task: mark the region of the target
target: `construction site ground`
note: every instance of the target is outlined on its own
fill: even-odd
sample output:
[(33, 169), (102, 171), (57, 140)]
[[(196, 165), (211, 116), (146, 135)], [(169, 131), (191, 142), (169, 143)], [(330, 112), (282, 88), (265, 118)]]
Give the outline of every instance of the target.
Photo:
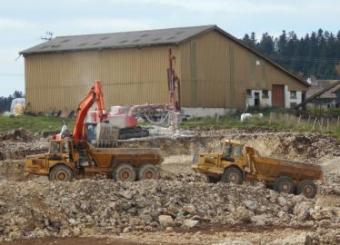
[[(24, 157), (28, 154), (42, 153), (47, 151), (48, 142), (46, 138), (28, 133), (24, 130), (16, 130), (0, 135), (0, 244), (22, 244), (26, 245), (37, 244), (147, 244), (340, 244), (340, 142), (333, 137), (321, 135), (270, 131), (261, 129), (238, 130), (237, 129), (208, 131), (182, 131), (173, 136), (166, 132), (158, 132), (158, 136), (125, 141), (121, 143), (121, 147), (160, 147), (164, 158), (161, 168), (161, 178), (156, 180), (129, 182), (115, 182), (102, 176), (68, 182), (50, 182), (47, 177), (25, 176), (23, 170)], [(321, 165), (324, 171), (324, 180), (319, 183), (319, 192), (315, 199), (308, 199), (300, 195), (280, 194), (257, 182), (240, 185), (216, 184), (208, 183), (205, 177), (191, 171), (193, 157), (200, 152), (212, 152), (218, 149), (222, 139), (236, 139), (248, 143), (264, 155)]]

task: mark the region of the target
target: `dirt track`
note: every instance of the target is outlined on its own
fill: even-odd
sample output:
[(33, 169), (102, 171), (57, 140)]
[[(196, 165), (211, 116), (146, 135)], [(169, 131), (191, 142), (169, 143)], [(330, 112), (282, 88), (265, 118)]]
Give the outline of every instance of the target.
[(127, 241), (123, 239), (101, 238), (46, 238), (42, 239), (26, 240), (21, 240), (10, 242), (6, 242), (0, 243), (0, 244), (9, 245), (94, 245), (92, 244), (101, 245), (131, 245), (139, 244), (141, 243), (135, 242)]
[(203, 229), (192, 231), (168, 232), (139, 233), (123, 234), (119, 236), (103, 236), (91, 237), (69, 238), (47, 238), (31, 240), (21, 240), (10, 242), (4, 242), (0, 244), (7, 245), (69, 245), (88, 245), (92, 244), (103, 245), (113, 245), (120, 244), (124, 245), (145, 244), (184, 244), (267, 244), (284, 244), (285, 242), (288, 244), (303, 244), (305, 237), (312, 234), (316, 230), (304, 228), (298, 228), (294, 229), (288, 228), (274, 228), (272, 227), (252, 229), (242, 228), (234, 228), (214, 227), (216, 228)]

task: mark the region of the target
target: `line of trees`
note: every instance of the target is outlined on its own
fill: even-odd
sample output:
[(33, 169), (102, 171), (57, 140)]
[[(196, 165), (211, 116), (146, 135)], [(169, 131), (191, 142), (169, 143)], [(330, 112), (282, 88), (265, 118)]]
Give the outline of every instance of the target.
[(295, 74), (305, 78), (313, 76), (319, 79), (340, 79), (340, 30), (336, 35), (330, 32), (319, 29), (318, 31), (307, 34), (299, 39), (294, 31), (289, 32), (283, 31), (279, 37), (274, 37), (265, 32), (259, 40), (256, 37), (256, 33), (247, 34), (243, 37), (243, 41), (248, 45), (260, 51), (276, 62)]
[(7, 97), (1, 96), (0, 99), (0, 112), (2, 112), (9, 111), (10, 109), (11, 104), (13, 99), (18, 98), (23, 98), (24, 96), (24, 94), (20, 91), (15, 91), (13, 94)]

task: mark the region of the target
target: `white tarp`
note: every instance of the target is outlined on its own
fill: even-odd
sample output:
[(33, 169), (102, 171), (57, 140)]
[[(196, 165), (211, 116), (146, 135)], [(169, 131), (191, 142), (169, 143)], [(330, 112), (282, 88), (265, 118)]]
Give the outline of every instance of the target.
[(25, 108), (25, 98), (15, 98), (17, 99), (13, 99), (11, 105), (10, 111), (13, 115), (18, 116), (24, 114)]

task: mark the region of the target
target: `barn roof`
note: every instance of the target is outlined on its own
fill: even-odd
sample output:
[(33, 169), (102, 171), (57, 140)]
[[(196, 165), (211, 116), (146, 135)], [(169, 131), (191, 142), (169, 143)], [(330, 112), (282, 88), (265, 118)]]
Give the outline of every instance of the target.
[(119, 48), (126, 48), (139, 47), (178, 44), (203, 32), (213, 29), (216, 26), (210, 25), (205, 26), (185, 27), (177, 28), (161, 29), (155, 30), (137, 31), (113, 33), (95, 34), (86, 35), (64, 36), (56, 37), (51, 40), (22, 51), (21, 54), (25, 55), (26, 54), (40, 53), (64, 51), (74, 51), (94, 49)]
[(84, 35), (62, 36), (57, 37), (28, 49), (22, 51), (19, 53), (25, 56), (31, 54), (48, 53), (74, 51), (98, 50), (103, 49), (117, 49), (167, 45), (177, 45), (204, 33), (214, 30), (237, 43), (258, 56), (259, 56), (285, 73), (294, 78), (307, 87), (311, 86), (307, 82), (291, 73), (264, 55), (243, 43), (241, 40), (233, 36), (222, 29), (215, 25), (207, 25), (203, 26), (184, 27), (163, 29), (139, 31), (109, 33)]

